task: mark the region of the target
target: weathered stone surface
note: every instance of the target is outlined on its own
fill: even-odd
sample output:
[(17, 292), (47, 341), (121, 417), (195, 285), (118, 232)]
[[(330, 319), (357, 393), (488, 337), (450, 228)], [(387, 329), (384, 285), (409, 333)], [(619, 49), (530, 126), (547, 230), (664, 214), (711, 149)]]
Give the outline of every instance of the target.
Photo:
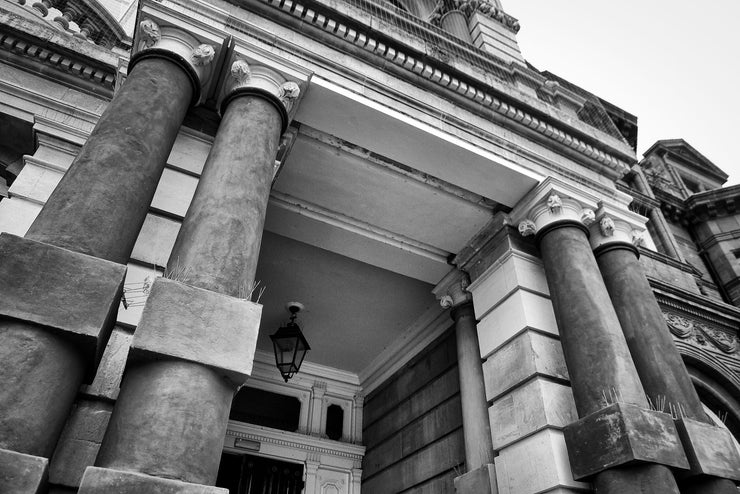
[(676, 419), (676, 426), (689, 462), (691, 473), (695, 475), (708, 475), (740, 481), (740, 457), (733, 443), (732, 436), (729, 430), (687, 418)]
[(495, 468), (493, 464), (486, 464), (479, 468), (468, 472), (455, 478), (454, 481), (455, 492), (459, 494), (498, 494), (498, 489), (497, 485)]
[(159, 358), (165, 355), (206, 365), (228, 377), (236, 384), (242, 384), (251, 373), (261, 314), (261, 306), (252, 302), (189, 286), (179, 282), (159, 277), (154, 282), (140, 322), (133, 339), (129, 358)]
[(89, 467), (85, 472), (78, 494), (228, 494), (228, 489), (184, 482), (156, 477), (143, 474), (95, 467)]
[(113, 406), (108, 402), (82, 400), (72, 412), (63, 432), (52, 459), (49, 470), (49, 478), (51, 483), (75, 488), (79, 486), (82, 477), (86, 468), (93, 465), (109, 421)]
[(643, 409), (634, 405), (622, 403), (616, 403), (589, 415), (565, 427), (564, 434), (568, 449), (571, 466), (574, 478), (582, 479), (611, 468), (638, 462), (656, 463), (686, 470), (689, 465), (683, 450), (671, 416), (667, 414)]
[(3, 449), (0, 449), (0, 491), (4, 494), (39, 494), (43, 493), (47, 483), (48, 465), (48, 459), (40, 457), (23, 454)]
[(4, 260), (0, 265), (0, 314), (5, 316), (54, 328), (78, 339), (90, 356), (94, 356), (99, 347), (105, 344), (115, 319), (126, 270), (125, 266), (57, 247), (3, 233), (0, 237), (0, 259)]

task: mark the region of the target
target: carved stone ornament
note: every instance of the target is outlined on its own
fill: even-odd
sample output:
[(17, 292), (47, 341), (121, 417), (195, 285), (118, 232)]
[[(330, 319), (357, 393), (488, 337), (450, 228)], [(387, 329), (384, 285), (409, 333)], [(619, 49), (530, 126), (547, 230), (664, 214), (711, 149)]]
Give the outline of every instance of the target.
[(191, 56), (191, 60), (194, 65), (199, 66), (203, 66), (207, 65), (212, 61), (215, 56), (215, 50), (212, 45), (206, 44), (201, 44), (194, 49)]
[(286, 81), (280, 88), (280, 92), (279, 99), (285, 104), (289, 104), (293, 102), (300, 94), (300, 87), (296, 82), (292, 81)]
[(530, 220), (524, 220), (519, 223), (518, 230), (521, 235), (525, 237), (536, 234), (536, 226), (534, 222)]
[(607, 237), (613, 236), (615, 227), (614, 221), (608, 216), (604, 216), (599, 222), (599, 226), (602, 236)]
[(453, 303), (453, 298), (449, 295), (445, 295), (440, 298), (440, 306), (445, 309), (452, 307)]
[(694, 326), (692, 322), (688, 320), (673, 314), (663, 314), (666, 321), (667, 325), (672, 334), (680, 338), (685, 339), (691, 336), (694, 330)]
[(585, 209), (581, 211), (581, 215), (580, 216), (581, 222), (588, 226), (595, 222), (596, 221), (596, 217), (595, 212), (591, 209)]
[(644, 234), (644, 232), (639, 230), (632, 230), (631, 233), (631, 240), (633, 245), (637, 247), (644, 245), (645, 241)]
[(251, 71), (248, 63), (244, 60), (237, 60), (232, 63), (231, 70), (231, 74), (237, 81), (240, 85), (248, 82), (251, 77)]
[(159, 42), (161, 38), (161, 34), (159, 26), (151, 19), (144, 19), (140, 24), (141, 38), (144, 43), (145, 48), (149, 48), (153, 46)]
[(702, 346), (707, 346), (707, 341), (715, 347), (725, 353), (729, 354), (737, 352), (740, 344), (737, 337), (724, 331), (712, 328), (705, 324), (698, 323), (676, 315), (663, 313), (667, 324), (672, 334), (681, 339), (688, 339), (692, 337), (695, 342)]
[(552, 214), (557, 214), (561, 212), (562, 208), (562, 201), (560, 197), (556, 194), (552, 194), (548, 197), (547, 204), (549, 209)]

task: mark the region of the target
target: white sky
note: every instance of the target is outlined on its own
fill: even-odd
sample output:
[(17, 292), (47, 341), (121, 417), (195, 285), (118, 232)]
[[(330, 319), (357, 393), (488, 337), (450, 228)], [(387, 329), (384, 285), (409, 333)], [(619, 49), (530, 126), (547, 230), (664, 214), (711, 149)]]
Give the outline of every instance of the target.
[(540, 70), (548, 70), (576, 84), (638, 117), (638, 157), (658, 139), (682, 138), (731, 176), (726, 185), (740, 184), (740, 157), (735, 149), (740, 140), (740, 0), (706, 0), (702, 2), (682, 0), (628, 0), (616, 1), (594, 0), (503, 0), (503, 9), (520, 21), (519, 42), (524, 58)]

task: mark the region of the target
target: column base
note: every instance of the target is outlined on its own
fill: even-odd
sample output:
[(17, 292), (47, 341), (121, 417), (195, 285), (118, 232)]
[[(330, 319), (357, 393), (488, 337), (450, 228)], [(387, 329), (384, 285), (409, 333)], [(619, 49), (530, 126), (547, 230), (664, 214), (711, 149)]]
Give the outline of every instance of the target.
[(455, 492), (458, 494), (497, 494), (498, 492), (495, 468), (493, 464), (486, 464), (479, 468), (468, 472), (455, 478), (454, 481)]
[(580, 480), (612, 468), (638, 463), (655, 463), (679, 469), (688, 469), (689, 465), (671, 416), (667, 414), (643, 409), (635, 405), (623, 403), (615, 403), (589, 415), (565, 427), (564, 433), (574, 479)]
[(705, 475), (740, 481), (740, 456), (735, 448), (730, 431), (716, 426), (683, 417), (675, 421), (677, 429), (685, 450), (690, 466), (690, 476)]
[(0, 449), (0, 491), (4, 494), (40, 494), (46, 490), (48, 478), (48, 465), (49, 461), (47, 458), (23, 454), (11, 450)]
[(88, 467), (84, 473), (78, 494), (229, 494), (228, 489), (161, 478), (140, 473), (123, 471), (96, 467)]

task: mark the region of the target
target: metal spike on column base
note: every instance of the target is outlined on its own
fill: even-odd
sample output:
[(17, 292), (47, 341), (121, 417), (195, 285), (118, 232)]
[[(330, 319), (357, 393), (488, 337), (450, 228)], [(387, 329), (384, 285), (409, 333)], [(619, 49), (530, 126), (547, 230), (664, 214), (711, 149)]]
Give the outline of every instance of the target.
[(574, 480), (581, 480), (611, 468), (639, 462), (660, 464), (679, 469), (688, 469), (689, 465), (671, 415), (641, 408), (635, 405), (623, 403), (615, 403), (593, 413), (567, 426), (563, 430)]
[(77, 494), (229, 494), (228, 489), (161, 478), (140, 473), (124, 471), (95, 467), (87, 467)]
[(740, 455), (734, 445), (730, 431), (723, 428), (684, 417), (676, 420), (676, 426), (690, 464), (690, 472), (688, 476), (707, 475), (740, 481)]
[(45, 491), (48, 475), (48, 459), (41, 457), (23, 454), (3, 449), (0, 449), (0, 492), (7, 494), (39, 494)]

